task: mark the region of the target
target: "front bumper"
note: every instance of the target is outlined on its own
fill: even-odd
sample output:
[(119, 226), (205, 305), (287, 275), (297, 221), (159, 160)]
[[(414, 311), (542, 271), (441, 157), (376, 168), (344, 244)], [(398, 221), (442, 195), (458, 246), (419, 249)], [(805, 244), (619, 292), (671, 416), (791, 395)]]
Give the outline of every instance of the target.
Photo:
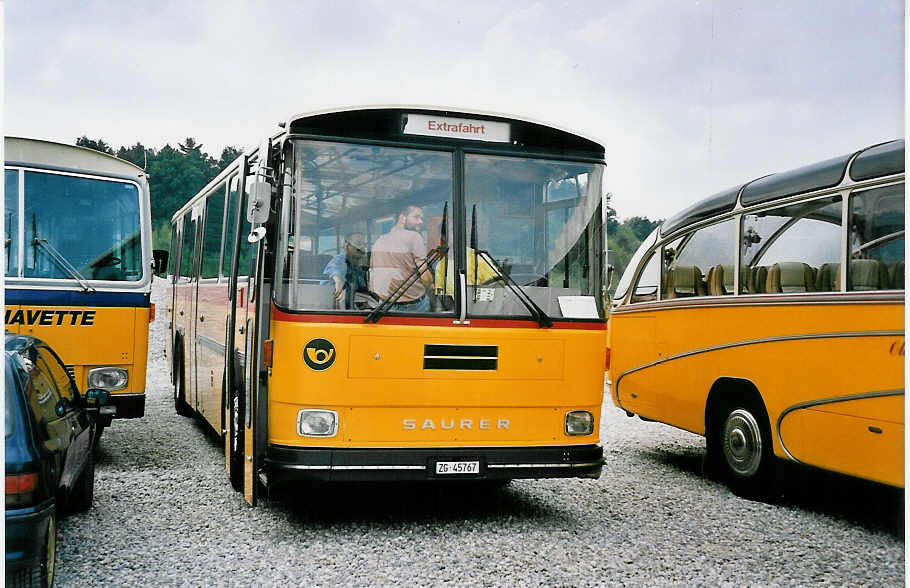
[(42, 552), (50, 518), (55, 511), (55, 502), (51, 499), (35, 507), (24, 508), (6, 511), (5, 563), (7, 571), (30, 568), (40, 564), (43, 556)]
[[(605, 459), (600, 445), (540, 447), (480, 447), (401, 449), (320, 449), (270, 445), (264, 464), (269, 486), (296, 481), (415, 481), (438, 480), (499, 480), (523, 478), (599, 478)], [(436, 461), (479, 461), (478, 474), (456, 475), (436, 475), (435, 468)]]
[(111, 393), (109, 405), (116, 407), (116, 413), (113, 418), (121, 419), (140, 418), (144, 416), (144, 411), (146, 396), (144, 393), (136, 394), (123, 394)]

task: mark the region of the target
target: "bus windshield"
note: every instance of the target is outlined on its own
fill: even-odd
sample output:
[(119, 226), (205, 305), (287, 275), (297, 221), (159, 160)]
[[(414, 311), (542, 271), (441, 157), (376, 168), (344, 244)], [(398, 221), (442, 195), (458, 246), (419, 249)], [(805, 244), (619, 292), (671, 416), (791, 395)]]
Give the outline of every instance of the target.
[[(290, 186), (282, 201), (280, 221), (282, 250), (276, 256), (276, 304), (292, 310), (367, 311), (386, 299), (394, 301), (388, 312), (445, 314), (454, 312), (456, 259), (454, 231), (462, 231), (466, 248), (466, 270), (469, 314), (528, 317), (528, 309), (505, 283), (508, 275), (551, 317), (600, 318), (601, 262), (597, 253), (602, 239), (600, 213), (602, 165), (526, 158), (467, 154), (464, 163), (465, 214), (455, 214), (453, 207), (455, 160), (453, 152), (318, 141), (294, 140)], [(586, 297), (571, 311), (561, 312), (570, 296)]]
[(134, 183), (39, 172), (26, 171), (24, 185), (25, 264), (23, 275), (28, 278), (79, 279), (122, 281), (139, 281), (142, 277), (140, 226), (139, 191)]
[[(600, 207), (603, 166), (598, 164), (500, 156), (467, 154), (465, 158), (466, 225), (468, 249), (467, 272), (469, 313), (473, 315), (492, 315), (523, 316), (527, 314), (513, 292), (503, 286), (502, 280), (487, 271), (482, 259), (474, 259), (473, 243), (482, 251), (487, 251), (502, 269), (551, 317), (596, 318), (601, 315), (601, 261), (597, 254), (602, 237)], [(566, 300), (574, 296), (585, 297), (589, 301), (573, 311), (569, 311)]]
[(622, 275), (614, 293), (614, 299), (618, 301), (624, 297), (628, 290), (637, 269), (643, 257), (653, 245), (656, 241), (659, 228), (656, 228), (650, 235), (643, 240), (627, 265), (625, 270)]

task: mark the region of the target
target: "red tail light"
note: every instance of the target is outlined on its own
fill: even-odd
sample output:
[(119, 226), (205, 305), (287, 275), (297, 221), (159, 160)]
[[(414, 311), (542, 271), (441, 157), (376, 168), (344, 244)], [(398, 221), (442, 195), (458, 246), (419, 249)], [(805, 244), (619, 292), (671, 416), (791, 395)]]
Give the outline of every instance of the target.
[(38, 477), (36, 473), (25, 473), (27, 474), (6, 475), (6, 495), (15, 494), (22, 494), (34, 491), (37, 484)]
[(150, 306), (149, 319), (149, 323), (150, 323), (154, 322), (156, 313), (156, 308), (155, 303), (151, 303)]
[(22, 473), (24, 474), (6, 475), (6, 489), (5, 508), (16, 508), (26, 506), (34, 502), (34, 497), (38, 482), (38, 475), (35, 473)]
[(610, 367), (611, 359), (611, 350), (608, 346), (605, 351), (605, 371), (609, 371)]

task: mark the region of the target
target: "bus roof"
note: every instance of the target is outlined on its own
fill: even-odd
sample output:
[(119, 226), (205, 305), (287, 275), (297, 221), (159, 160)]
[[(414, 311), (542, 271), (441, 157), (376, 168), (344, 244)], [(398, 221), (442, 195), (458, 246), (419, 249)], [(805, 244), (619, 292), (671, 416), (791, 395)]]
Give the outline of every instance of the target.
[(4, 140), (4, 156), (7, 165), (20, 164), (34, 167), (91, 173), (111, 174), (123, 176), (135, 177), (145, 171), (129, 162), (108, 154), (84, 147), (38, 139), (6, 136)]
[(513, 144), (530, 148), (534, 147), (560, 150), (575, 153), (581, 152), (603, 158), (605, 151), (603, 143), (578, 132), (520, 116), (469, 109), (422, 105), (362, 105), (336, 108), (297, 114), (288, 118), (286, 126), (290, 133), (316, 132), (320, 134), (366, 138), (401, 136), (403, 132), (403, 115), (418, 114), (484, 120), (511, 123)]
[(662, 224), (660, 234), (665, 236), (685, 227), (717, 215), (732, 211), (738, 202), (743, 206), (750, 206), (793, 195), (837, 186), (843, 181), (849, 164), (850, 179), (858, 181), (904, 172), (904, 140), (900, 139), (868, 147), (857, 152), (808, 165), (789, 171), (768, 175), (718, 193), (694, 204), (668, 219)]

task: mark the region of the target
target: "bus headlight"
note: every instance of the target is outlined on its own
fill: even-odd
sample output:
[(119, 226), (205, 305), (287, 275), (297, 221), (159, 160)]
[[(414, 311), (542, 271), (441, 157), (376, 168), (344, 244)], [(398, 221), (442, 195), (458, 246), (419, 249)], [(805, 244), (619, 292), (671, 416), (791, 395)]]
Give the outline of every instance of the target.
[(128, 373), (126, 369), (111, 367), (93, 368), (88, 373), (87, 388), (101, 388), (109, 391), (125, 389), (128, 384)]
[(593, 433), (594, 417), (589, 411), (573, 411), (566, 413), (565, 419), (565, 435), (574, 436), (588, 435)]
[(297, 423), (297, 428), (298, 434), (302, 436), (325, 437), (332, 437), (337, 433), (338, 423), (337, 412), (328, 410), (305, 409), (298, 412)]

